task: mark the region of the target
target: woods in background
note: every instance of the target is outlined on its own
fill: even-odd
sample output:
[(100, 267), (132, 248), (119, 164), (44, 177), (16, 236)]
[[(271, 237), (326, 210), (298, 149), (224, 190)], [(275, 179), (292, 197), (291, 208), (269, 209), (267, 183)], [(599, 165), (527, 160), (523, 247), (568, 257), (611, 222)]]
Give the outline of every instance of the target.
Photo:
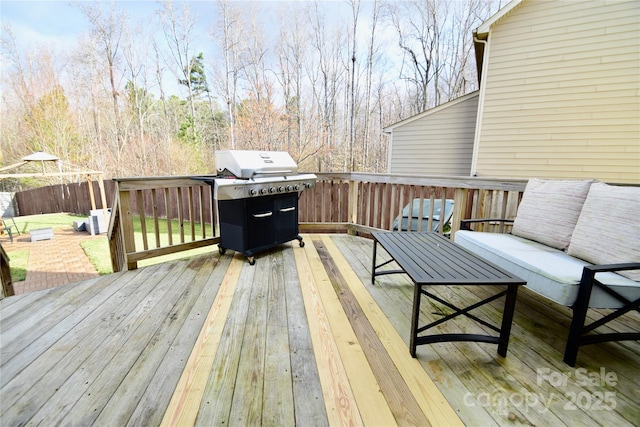
[(104, 171), (107, 177), (179, 175), (214, 172), (214, 151), (220, 149), (288, 150), (305, 171), (386, 171), (388, 140), (382, 128), (478, 88), (471, 31), (498, 10), (497, 0), (451, 0), (371, 1), (351, 0), (347, 2), (207, 2), (208, 13), (199, 15), (186, 3), (158, 2), (155, 13), (138, 22), (127, 15), (126, 3), (79, 3), (75, 5), (88, 20), (90, 31), (80, 37), (71, 51), (57, 51), (52, 46), (30, 45), (16, 38), (9, 23), (2, 23), (2, 89), (1, 164), (9, 164), (32, 152), (44, 151), (87, 168)]

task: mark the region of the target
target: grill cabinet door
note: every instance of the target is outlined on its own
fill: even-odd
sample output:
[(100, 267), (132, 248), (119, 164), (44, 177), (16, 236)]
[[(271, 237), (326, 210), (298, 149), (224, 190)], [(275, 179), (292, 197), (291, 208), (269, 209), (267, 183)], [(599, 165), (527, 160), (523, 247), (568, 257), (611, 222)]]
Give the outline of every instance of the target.
[(296, 238), (299, 232), (298, 227), (298, 193), (289, 193), (281, 196), (274, 201), (274, 209), (276, 216), (274, 223), (275, 229), (275, 236), (276, 244), (287, 242)]
[(274, 240), (274, 232), (275, 216), (273, 200), (269, 197), (256, 197), (258, 198), (245, 199), (246, 205), (247, 244), (245, 250), (259, 250), (267, 247), (273, 244)]

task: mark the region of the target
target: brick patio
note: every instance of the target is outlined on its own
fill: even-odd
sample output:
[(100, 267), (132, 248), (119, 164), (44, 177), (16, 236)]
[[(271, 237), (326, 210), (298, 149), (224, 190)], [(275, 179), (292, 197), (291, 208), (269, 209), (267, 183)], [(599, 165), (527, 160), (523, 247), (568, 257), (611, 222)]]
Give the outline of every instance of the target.
[(14, 237), (13, 243), (11, 243), (8, 235), (0, 235), (0, 242), (11, 259), (12, 252), (23, 250), (29, 250), (29, 255), (26, 280), (14, 283), (14, 288), (16, 295), (49, 288), (80, 281), (98, 276), (97, 272), (85, 254), (80, 244), (85, 240), (99, 238), (101, 236), (92, 236), (86, 232), (77, 232), (72, 228), (54, 229), (54, 239), (31, 242), (29, 234), (25, 233)]

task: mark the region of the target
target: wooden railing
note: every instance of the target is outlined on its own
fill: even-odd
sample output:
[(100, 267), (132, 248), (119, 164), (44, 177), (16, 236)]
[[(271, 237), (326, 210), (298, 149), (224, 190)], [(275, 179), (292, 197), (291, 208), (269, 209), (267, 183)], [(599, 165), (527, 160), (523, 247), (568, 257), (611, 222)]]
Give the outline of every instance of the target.
[[(315, 188), (302, 193), (300, 201), (300, 219), (302, 231), (332, 231), (365, 232), (377, 230), (393, 230), (394, 221), (401, 215), (404, 207), (414, 199), (429, 199), (430, 212), (422, 212), (418, 217), (429, 217), (426, 229), (431, 229), (433, 214), (434, 200), (454, 199), (454, 212), (450, 222), (452, 233), (457, 230), (462, 219), (475, 218), (490, 218), (513, 219), (526, 184), (526, 180), (514, 180), (446, 177), (421, 177), (356, 173), (350, 174), (318, 174), (318, 181)], [(494, 222), (476, 224), (474, 228), (500, 232), (510, 231), (508, 226)], [(444, 233), (444, 224), (440, 223), (439, 232)], [(421, 227), (420, 220), (417, 227)]]
[[(147, 178), (116, 179), (116, 188), (107, 237), (109, 242), (113, 271), (119, 271), (137, 268), (137, 262), (146, 259), (215, 244), (219, 242), (219, 237), (215, 237), (215, 220), (212, 208), (212, 189), (207, 183), (184, 177), (155, 177)], [(134, 229), (139, 223), (140, 231), (138, 235), (142, 237), (136, 241)], [(176, 220), (178, 230), (173, 229)], [(178, 233), (177, 242), (173, 236)]]
[[(526, 180), (513, 180), (443, 177), (419, 177), (356, 173), (327, 174), (321, 173), (314, 188), (302, 192), (299, 205), (300, 232), (332, 232), (369, 233), (375, 230), (392, 230), (394, 221), (402, 213), (402, 209), (414, 199), (429, 199), (432, 211), (435, 200), (454, 199), (454, 212), (450, 223), (452, 233), (457, 230), (462, 219), (473, 218), (492, 218), (513, 219), (526, 184)], [(211, 189), (208, 184), (185, 177), (116, 179), (117, 186), (108, 235), (114, 271), (136, 268), (138, 261), (152, 257), (218, 243), (219, 239), (215, 232), (215, 210), (211, 202)], [(171, 218), (177, 219), (180, 226), (180, 243), (161, 241), (159, 224), (166, 221), (171, 236)], [(510, 230), (503, 223), (475, 224), (475, 228), (505, 233)], [(134, 235), (134, 217), (139, 219), (143, 239), (136, 242)], [(420, 216), (429, 218), (426, 228), (431, 229), (433, 212), (422, 212)], [(210, 236), (203, 232), (196, 235), (195, 228), (205, 230), (207, 223), (213, 231)], [(444, 224), (439, 224), (438, 232), (445, 233)]]

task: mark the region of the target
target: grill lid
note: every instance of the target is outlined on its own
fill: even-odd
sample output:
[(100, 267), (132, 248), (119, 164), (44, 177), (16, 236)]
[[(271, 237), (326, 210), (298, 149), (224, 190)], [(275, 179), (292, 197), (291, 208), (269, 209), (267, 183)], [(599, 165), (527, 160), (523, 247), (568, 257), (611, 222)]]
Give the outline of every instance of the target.
[(283, 176), (294, 175), (298, 173), (298, 167), (294, 160), (287, 152), (267, 151), (231, 150), (218, 150), (216, 153), (216, 168), (218, 173), (222, 173), (226, 170), (238, 178), (248, 179), (253, 178), (259, 175), (279, 175)]

